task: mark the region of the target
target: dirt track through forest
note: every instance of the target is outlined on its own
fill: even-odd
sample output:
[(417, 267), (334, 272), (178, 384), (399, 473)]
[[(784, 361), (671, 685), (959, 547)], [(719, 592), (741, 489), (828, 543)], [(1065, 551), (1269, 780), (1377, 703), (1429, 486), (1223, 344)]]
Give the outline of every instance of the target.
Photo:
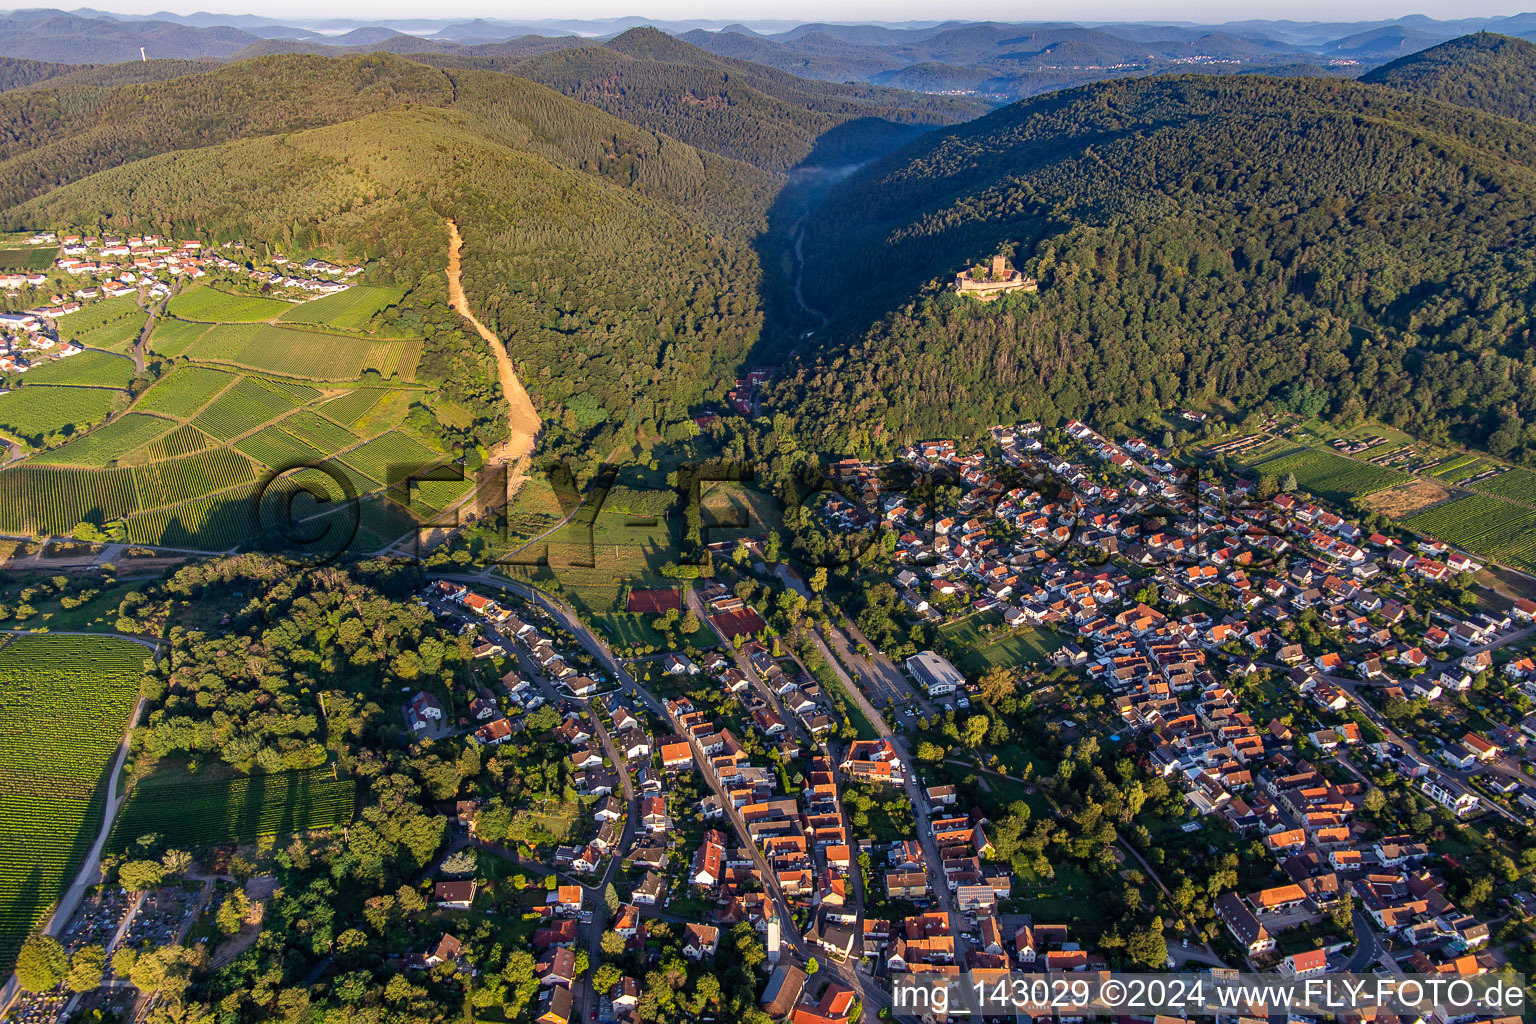
[(501, 389), (508, 404), (509, 437), (490, 453), (490, 461), (508, 463), (509, 499), (526, 472), (527, 461), (533, 451), (535, 438), (540, 427), (540, 420), (501, 339), (478, 319), (471, 310), (461, 283), (461, 258), (462, 240), (456, 224), (452, 219), (447, 219), (450, 245), (447, 271), (450, 305), (469, 322), (490, 347), (496, 362)]

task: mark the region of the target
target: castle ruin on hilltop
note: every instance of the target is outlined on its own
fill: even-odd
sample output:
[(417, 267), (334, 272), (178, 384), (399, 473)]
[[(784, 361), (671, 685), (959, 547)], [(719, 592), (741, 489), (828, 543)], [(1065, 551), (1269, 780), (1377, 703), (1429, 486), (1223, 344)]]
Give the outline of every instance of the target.
[(955, 288), (958, 293), (983, 301), (989, 301), (1002, 294), (1015, 291), (1036, 292), (1039, 284), (1036, 279), (1024, 275), (1012, 267), (1005, 255), (999, 253), (992, 258), (990, 265), (980, 264), (956, 274)]

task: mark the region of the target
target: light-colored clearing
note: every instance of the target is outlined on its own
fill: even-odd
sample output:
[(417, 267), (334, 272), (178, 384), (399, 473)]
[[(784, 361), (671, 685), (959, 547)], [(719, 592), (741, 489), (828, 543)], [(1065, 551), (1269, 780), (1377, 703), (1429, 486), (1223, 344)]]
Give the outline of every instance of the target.
[(1391, 488), (1371, 495), (1361, 500), (1364, 505), (1374, 511), (1380, 512), (1393, 519), (1402, 518), (1439, 503), (1448, 498), (1451, 492), (1445, 487), (1427, 480), (1418, 480), (1401, 487)]

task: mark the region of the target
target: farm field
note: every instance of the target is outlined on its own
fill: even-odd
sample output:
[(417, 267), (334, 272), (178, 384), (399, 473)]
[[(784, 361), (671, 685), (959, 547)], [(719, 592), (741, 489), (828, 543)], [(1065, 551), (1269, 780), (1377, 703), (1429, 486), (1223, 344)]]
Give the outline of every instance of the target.
[(236, 442), (234, 446), (237, 450), (255, 459), (271, 469), (285, 470), (315, 464), (323, 458), (322, 453), (300, 441), (276, 425), (270, 425)]
[(1487, 464), (1475, 455), (1461, 454), (1450, 458), (1431, 468), (1427, 471), (1430, 476), (1447, 483), (1454, 483), (1478, 474), (1487, 468)]
[(129, 517), (125, 524), (129, 541), (138, 544), (152, 544), (217, 551), (232, 548), (258, 534), (252, 507), (253, 487), (244, 487), (226, 493), (185, 503), (171, 508), (160, 509)]
[(0, 532), (35, 534), (68, 534), (80, 521), (107, 522), (132, 512), (138, 508), (131, 471), (127, 469), (79, 469), (23, 464), (0, 471)]
[(138, 782), (118, 818), (108, 843), (108, 850), (123, 851), (142, 835), (155, 832), (172, 847), (191, 850), (224, 842), (246, 842), (290, 833), (345, 825), (351, 821), (355, 788), (352, 779), (337, 780), (328, 765), (313, 769), (206, 780), (177, 771), (157, 773)]
[(106, 466), (132, 451), (150, 443), (176, 426), (171, 420), (135, 412), (127, 414), (60, 447), (43, 453), (33, 460), (38, 465), (61, 464), (94, 467)]
[(85, 387), (127, 388), (134, 378), (134, 365), (132, 360), (124, 356), (90, 351), (38, 365), (26, 373), (26, 383), (34, 386), (38, 384)]
[(135, 642), (107, 637), (28, 636), (15, 638), (0, 651), (0, 971), (8, 970), (22, 941), (67, 886), (94, 839), (105, 801), (105, 777), (132, 711), (147, 650)]
[(413, 382), (421, 353), (420, 341), (382, 341), (261, 324), (218, 324), (199, 337), (184, 353), (193, 360), (228, 364), (305, 380), (354, 381), (371, 369), (386, 378), (393, 376)]
[(1309, 450), (1285, 455), (1262, 462), (1256, 468), (1263, 474), (1283, 477), (1288, 473), (1294, 474), (1299, 487), (1324, 499), (1342, 504), (1354, 499), (1407, 481), (1409, 477), (1402, 473), (1361, 462), (1322, 450)]
[(208, 285), (201, 285), (189, 289), (174, 297), (167, 306), (167, 311), (173, 316), (182, 320), (209, 323), (242, 323), (266, 321), (276, 318), (293, 309), (295, 305), (285, 301), (257, 296), (240, 295), (222, 291)]
[(79, 433), (106, 419), (114, 404), (126, 396), (124, 392), (112, 389), (31, 385), (22, 387), (0, 396), (0, 430), (35, 445), (52, 435), (69, 432)]
[(149, 509), (176, 504), (251, 482), (256, 474), (250, 462), (230, 449), (215, 449), (187, 456), (133, 467), (132, 474), (139, 509)]
[(307, 301), (291, 307), (279, 317), (280, 321), (294, 323), (321, 324), (343, 329), (360, 329), (366, 326), (378, 312), (399, 301), (403, 294), (401, 290), (377, 286), (356, 285), (342, 292)]
[(164, 459), (174, 458), (204, 450), (212, 446), (212, 440), (205, 433), (190, 425), (183, 425), (131, 453), (120, 461), (126, 464), (137, 464)]
[(309, 409), (301, 409), (279, 421), (279, 427), (311, 447), (329, 455), (355, 444), (358, 439), (353, 433)]
[[(679, 545), (666, 517), (658, 517), (654, 524), (635, 524), (630, 514), (599, 512), (590, 526), (580, 521), (574, 521), (520, 553), (498, 569), (505, 576), (545, 587), (558, 580), (560, 595), (592, 616), (624, 611), (627, 589), (653, 589), (677, 585), (675, 580), (660, 575), (662, 565), (679, 557)], [(547, 566), (534, 564), (547, 555)]]

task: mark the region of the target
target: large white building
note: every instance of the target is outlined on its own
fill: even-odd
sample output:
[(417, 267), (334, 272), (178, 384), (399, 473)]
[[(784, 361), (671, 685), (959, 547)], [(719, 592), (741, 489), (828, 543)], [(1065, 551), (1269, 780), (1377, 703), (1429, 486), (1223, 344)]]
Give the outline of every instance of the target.
[(949, 661), (932, 651), (923, 651), (907, 659), (905, 664), (908, 671), (919, 685), (923, 686), (930, 697), (940, 696), (956, 692), (964, 686), (965, 678)]

